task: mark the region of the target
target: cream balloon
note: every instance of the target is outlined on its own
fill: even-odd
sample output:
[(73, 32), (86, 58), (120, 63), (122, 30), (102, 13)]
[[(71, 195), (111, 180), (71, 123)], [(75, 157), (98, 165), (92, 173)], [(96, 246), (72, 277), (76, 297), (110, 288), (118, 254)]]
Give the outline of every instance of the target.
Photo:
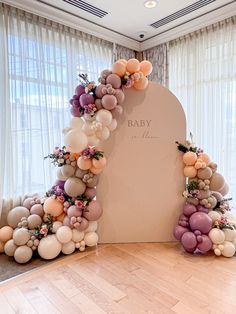
[(56, 171), (56, 175), (58, 180), (65, 181), (67, 181), (65, 180), (69, 177), (63, 175), (61, 169), (61, 167), (58, 167)]
[(75, 243), (72, 241), (70, 241), (62, 245), (62, 253), (67, 255), (72, 254), (75, 250)]
[(59, 255), (61, 251), (62, 247), (62, 245), (58, 240), (56, 236), (57, 235), (48, 235), (48, 236), (41, 239), (38, 248), (38, 252), (41, 257), (47, 260), (53, 259)]
[(225, 241), (223, 245), (224, 245), (224, 247), (222, 251), (222, 255), (225, 257), (230, 257), (234, 256), (235, 252), (235, 246), (233, 245), (234, 244), (228, 241)]
[(112, 121), (107, 127), (109, 130), (110, 131), (114, 131), (117, 127), (117, 120), (113, 118)]
[(104, 126), (109, 126), (107, 125), (111, 124), (112, 120), (112, 116), (111, 112), (105, 109), (102, 109), (98, 111), (96, 115), (96, 121), (100, 122)]
[(83, 124), (84, 124), (82, 119), (78, 117), (73, 117), (70, 122), (70, 128), (75, 129), (77, 129), (81, 130), (83, 126)]
[(215, 221), (221, 218), (221, 214), (218, 212), (213, 210), (209, 212), (208, 215), (212, 220), (212, 222), (216, 222)]
[(89, 136), (88, 139), (88, 145), (98, 147), (100, 143), (100, 140), (95, 136)]
[(77, 153), (81, 151), (87, 147), (88, 141), (87, 137), (83, 132), (76, 129), (73, 129), (67, 133), (64, 138), (64, 142), (67, 148), (70, 152), (74, 152)]
[(82, 130), (87, 136), (91, 136), (95, 134), (95, 130), (92, 128), (92, 123), (88, 122), (84, 123), (84, 124), (82, 128)]
[(236, 237), (236, 230), (234, 229), (232, 229), (224, 228), (223, 231), (225, 235), (225, 241), (228, 241), (233, 242)]
[(208, 235), (211, 240), (213, 243), (214, 244), (219, 244), (223, 243), (225, 239), (225, 235), (223, 231), (219, 229), (215, 228), (214, 228), (212, 229), (211, 229)]
[(110, 135), (110, 131), (109, 131), (108, 127), (103, 127), (103, 129), (96, 132), (96, 134), (97, 138), (103, 141), (107, 140), (108, 139)]
[(85, 234), (84, 240), (86, 245), (90, 247), (95, 246), (98, 242), (98, 236), (96, 232), (89, 232)]
[(63, 244), (68, 242), (71, 241), (72, 237), (72, 232), (71, 228), (70, 228), (67, 226), (63, 226), (59, 228), (58, 229), (56, 232), (56, 236), (59, 242)]
[(86, 228), (85, 233), (90, 232), (95, 232), (97, 229), (98, 225), (97, 221), (89, 221), (89, 225), (87, 229)]
[(17, 249), (17, 245), (15, 244), (13, 239), (12, 239), (8, 241), (7, 241), (4, 247), (4, 251), (7, 256), (14, 256), (15, 250)]
[(20, 246), (15, 250), (14, 255), (14, 257), (17, 263), (24, 264), (22, 263), (27, 263), (32, 257), (33, 253), (32, 249), (25, 245), (21, 246)]
[(56, 233), (59, 228), (63, 225), (62, 222), (58, 221), (54, 221), (56, 222), (53, 222), (52, 228), (52, 232), (55, 233)]
[(77, 242), (81, 242), (79, 241), (83, 240), (84, 236), (84, 232), (82, 232), (76, 229), (73, 229), (72, 232), (72, 241)]

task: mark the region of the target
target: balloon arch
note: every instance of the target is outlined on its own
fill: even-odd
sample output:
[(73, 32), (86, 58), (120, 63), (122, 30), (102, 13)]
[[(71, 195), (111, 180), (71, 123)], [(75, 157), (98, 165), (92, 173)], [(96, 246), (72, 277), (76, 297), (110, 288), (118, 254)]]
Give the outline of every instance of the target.
[[(79, 76), (82, 83), (75, 88), (75, 94), (70, 101), (72, 118), (69, 126), (63, 130), (65, 144), (62, 148), (56, 147), (53, 152), (47, 156), (57, 168), (57, 180), (43, 198), (26, 198), (22, 205), (14, 208), (9, 213), (7, 219), (8, 225), (0, 228), (0, 251), (13, 258), (19, 263), (27, 263), (36, 252), (44, 259), (50, 260), (55, 258), (61, 253), (70, 254), (77, 250), (84, 251), (86, 247), (94, 246), (98, 243), (97, 226), (97, 221), (102, 214), (102, 207), (96, 199), (96, 187), (99, 181), (99, 174), (103, 171), (107, 161), (103, 151), (98, 150), (100, 143), (108, 139), (111, 132), (117, 128), (117, 121), (123, 112), (122, 104), (125, 98), (124, 89), (134, 87), (137, 91), (146, 89), (148, 82), (147, 76), (152, 72), (152, 64), (147, 60), (140, 62), (136, 59), (127, 60), (122, 59), (114, 63), (111, 70), (102, 71), (98, 85), (90, 81), (85, 73)], [(193, 252), (197, 251), (206, 252), (213, 249), (216, 255), (223, 255), (229, 257), (235, 255), (236, 235), (236, 220), (229, 210), (228, 200), (222, 197), (228, 192), (228, 187), (221, 175), (216, 172), (216, 164), (210, 162), (209, 157), (190, 143), (186, 145), (177, 143), (179, 149), (183, 152), (184, 174), (188, 179), (184, 194), (186, 201), (178, 225), (174, 230), (174, 236), (180, 241), (187, 252)]]

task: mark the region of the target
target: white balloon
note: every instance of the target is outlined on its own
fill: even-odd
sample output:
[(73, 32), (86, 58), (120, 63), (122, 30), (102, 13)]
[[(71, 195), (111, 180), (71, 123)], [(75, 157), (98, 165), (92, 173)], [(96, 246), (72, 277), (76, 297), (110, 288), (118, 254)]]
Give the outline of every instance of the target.
[(88, 139), (88, 145), (97, 147), (100, 143), (100, 140), (95, 136), (89, 136)]
[(211, 229), (208, 235), (211, 240), (213, 243), (214, 244), (219, 244), (223, 243), (225, 239), (225, 235), (223, 231), (219, 229), (215, 228), (214, 228), (212, 229)]
[(91, 136), (94, 135), (95, 131), (92, 127), (91, 129), (92, 124), (88, 122), (84, 123), (84, 124), (82, 128), (82, 130), (87, 136)]
[(105, 109), (102, 109), (98, 111), (96, 115), (96, 120), (101, 123), (105, 126), (109, 126), (107, 125), (111, 124), (112, 120), (112, 115), (110, 111)]
[(96, 135), (98, 139), (103, 140), (107, 140), (109, 138), (110, 134), (110, 132), (108, 128), (106, 127), (105, 127), (101, 130), (96, 132)]
[(67, 255), (72, 254), (75, 250), (75, 243), (72, 241), (70, 241), (62, 245), (62, 253), (66, 254)]
[(65, 181), (67, 181), (65, 180), (69, 177), (64, 176), (61, 171), (61, 167), (58, 167), (56, 171), (56, 175), (58, 180)]
[(84, 236), (84, 232), (82, 232), (76, 229), (73, 229), (72, 232), (72, 241), (77, 242), (81, 242), (79, 241), (83, 240)]
[(70, 128), (77, 129), (81, 130), (83, 126), (83, 120), (81, 118), (77, 117), (73, 117), (70, 122)]
[(225, 235), (225, 241), (228, 241), (233, 242), (236, 237), (236, 231), (234, 228), (233, 230), (226, 228), (224, 228), (223, 231)]
[(232, 257), (235, 253), (235, 246), (233, 245), (234, 244), (228, 241), (225, 241), (223, 245), (224, 245), (224, 248), (222, 252), (222, 255), (226, 257)]
[(86, 234), (88, 232), (95, 232), (97, 229), (98, 225), (97, 221), (89, 221), (89, 225), (87, 229), (85, 230)]
[(64, 128), (62, 131), (63, 135), (65, 135), (72, 129), (68, 127)]
[(32, 255), (33, 254), (32, 249), (25, 245), (21, 246), (20, 246), (15, 250), (14, 255), (14, 257), (16, 261), (17, 262), (21, 264), (26, 263), (31, 259)]
[(214, 251), (215, 255), (220, 256), (221, 254), (221, 250), (219, 248), (215, 248)]
[(25, 245), (28, 241), (30, 238), (31, 237), (29, 232), (28, 230), (24, 228), (22, 228), (18, 229), (15, 233), (14, 231), (13, 237), (14, 243), (17, 245)]
[(62, 222), (58, 221), (54, 221), (56, 222), (53, 222), (52, 228), (52, 232), (55, 233), (56, 233), (59, 228), (63, 225)]
[(86, 245), (90, 247), (95, 246), (97, 244), (98, 240), (98, 236), (96, 232), (89, 232), (85, 234), (84, 240)]
[(74, 152), (77, 153), (81, 151), (87, 147), (88, 141), (87, 136), (82, 132), (77, 129), (73, 129), (67, 133), (64, 138), (64, 142), (67, 148), (70, 152)]
[(86, 186), (85, 184), (80, 178), (76, 177), (71, 177), (67, 179), (64, 186), (64, 189), (67, 194), (72, 197), (77, 197), (78, 195), (82, 195), (85, 191), (86, 190)]
[(114, 131), (117, 127), (117, 120), (113, 118), (111, 123), (107, 126), (110, 131)]
[(213, 210), (209, 212), (208, 215), (212, 220), (212, 222), (214, 222), (219, 219), (220, 219), (222, 215), (218, 212)]
[(68, 242), (71, 241), (72, 237), (72, 230), (67, 226), (61, 226), (61, 227), (57, 229), (56, 233), (56, 237), (59, 242), (63, 244)]
[(57, 235), (48, 235), (40, 240), (38, 248), (38, 252), (41, 257), (48, 260), (53, 259), (59, 255), (61, 251), (62, 247), (61, 243), (58, 240), (56, 236)]

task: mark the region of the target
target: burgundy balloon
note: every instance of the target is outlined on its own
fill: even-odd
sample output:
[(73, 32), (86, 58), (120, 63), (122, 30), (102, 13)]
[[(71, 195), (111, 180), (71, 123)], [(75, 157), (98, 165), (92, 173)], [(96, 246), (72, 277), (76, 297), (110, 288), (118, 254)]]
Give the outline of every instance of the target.
[(96, 189), (94, 188), (86, 188), (84, 195), (89, 199), (93, 199), (96, 195)]
[(82, 116), (82, 112), (80, 110), (80, 106), (72, 106), (70, 110), (71, 114), (75, 117), (81, 117)]
[(103, 211), (101, 206), (99, 202), (95, 200), (92, 200), (89, 204), (86, 210), (87, 211), (84, 211), (83, 215), (87, 220), (91, 221), (95, 221), (101, 217)]
[(73, 99), (72, 104), (72, 105), (76, 106), (80, 106), (79, 100), (77, 99)]
[(176, 239), (180, 241), (180, 240), (184, 233), (189, 231), (189, 229), (185, 227), (180, 226), (176, 226), (174, 229), (173, 234)]
[(205, 253), (209, 251), (210, 249), (211, 251), (212, 246), (212, 242), (208, 236), (206, 235), (202, 235), (202, 242), (198, 244), (197, 248), (202, 252)]
[(191, 216), (189, 220), (190, 226), (193, 231), (196, 230), (198, 230), (202, 232), (203, 233), (207, 234), (210, 230), (212, 227), (212, 221), (211, 219), (206, 213), (202, 212), (196, 212)]
[(75, 94), (79, 97), (83, 94), (85, 93), (85, 89), (83, 85), (82, 86), (81, 84), (77, 86), (75, 90)]
[(193, 232), (187, 231), (189, 232), (185, 232), (181, 238), (181, 242), (183, 246), (186, 250), (192, 250), (196, 248), (197, 244), (196, 236), (195, 236)]
[(94, 103), (94, 97), (92, 95), (88, 94), (82, 94), (79, 99), (80, 103), (82, 107), (86, 106), (86, 105)]
[(185, 204), (183, 209), (183, 213), (187, 216), (189, 217), (190, 216), (195, 212), (197, 211), (197, 209), (194, 205), (190, 204)]

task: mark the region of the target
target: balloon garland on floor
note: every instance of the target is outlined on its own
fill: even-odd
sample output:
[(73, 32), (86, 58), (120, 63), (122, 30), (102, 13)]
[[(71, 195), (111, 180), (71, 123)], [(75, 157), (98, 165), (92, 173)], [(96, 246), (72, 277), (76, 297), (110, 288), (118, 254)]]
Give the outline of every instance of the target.
[(186, 189), (182, 195), (186, 198), (186, 202), (183, 208), (183, 213), (180, 215), (178, 224), (174, 230), (174, 235), (176, 239), (180, 241), (185, 251), (190, 253), (199, 252), (205, 253), (211, 250), (218, 256), (230, 257), (234, 256), (236, 249), (236, 217), (230, 211), (229, 199), (223, 197), (229, 192), (229, 187), (221, 174), (217, 172), (217, 165), (213, 162), (211, 162), (209, 156), (200, 149), (194, 146), (190, 141), (186, 145), (176, 142), (180, 151), (184, 153), (183, 158), (184, 167), (183, 171), (186, 178)]
[(57, 168), (57, 180), (53, 186), (46, 194), (44, 198), (31, 197), (24, 200), (23, 204), (12, 209), (9, 213), (7, 219), (8, 225), (0, 228), (0, 251), (9, 256), (13, 256), (17, 263), (27, 263), (36, 251), (43, 258), (47, 260), (56, 258), (61, 253), (70, 254), (77, 250), (84, 251), (86, 246), (90, 247), (96, 245), (98, 241), (97, 228), (97, 221), (102, 214), (102, 208), (99, 202), (94, 199), (96, 195), (96, 189), (99, 179), (99, 175), (106, 165), (106, 158), (103, 152), (97, 149), (98, 145), (109, 138), (111, 132), (117, 128), (117, 119), (122, 115), (123, 109), (122, 104), (125, 98), (123, 89), (133, 87), (137, 90), (144, 90), (148, 85), (148, 80), (146, 76), (152, 72), (152, 64), (148, 61), (140, 62), (136, 59), (127, 60), (122, 59), (114, 63), (111, 70), (103, 70), (99, 79), (100, 84), (96, 86), (94, 82), (90, 82), (85, 74), (79, 75), (81, 82), (75, 89), (75, 94), (70, 101), (71, 106), (70, 110), (73, 117), (70, 122), (70, 126), (63, 130), (65, 147), (56, 147), (52, 154), (47, 156)]

